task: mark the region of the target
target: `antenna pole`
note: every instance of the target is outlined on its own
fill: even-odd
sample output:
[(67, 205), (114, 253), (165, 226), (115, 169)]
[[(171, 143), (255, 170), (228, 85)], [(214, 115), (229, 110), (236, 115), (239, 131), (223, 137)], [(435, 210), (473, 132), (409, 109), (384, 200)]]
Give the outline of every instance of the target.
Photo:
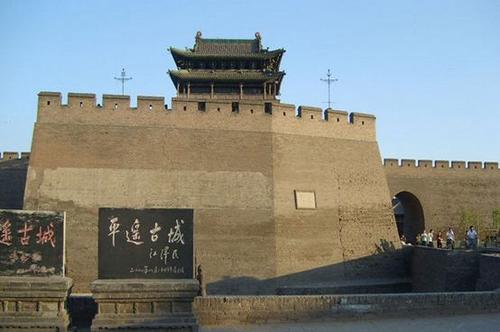
[(131, 80), (132, 80), (132, 77), (126, 77), (126, 73), (124, 68), (123, 67), (121, 73), (120, 77), (114, 77), (115, 80), (121, 81), (122, 89), (122, 95), (124, 95), (124, 86), (126, 81)]
[(327, 74), (327, 78), (325, 79), (320, 79), (321, 81), (326, 82), (327, 82), (328, 86), (328, 107), (330, 110), (332, 102), (331, 99), (331, 85), (334, 81), (335, 82), (339, 80), (336, 78), (332, 78), (332, 75), (330, 69), (328, 69)]

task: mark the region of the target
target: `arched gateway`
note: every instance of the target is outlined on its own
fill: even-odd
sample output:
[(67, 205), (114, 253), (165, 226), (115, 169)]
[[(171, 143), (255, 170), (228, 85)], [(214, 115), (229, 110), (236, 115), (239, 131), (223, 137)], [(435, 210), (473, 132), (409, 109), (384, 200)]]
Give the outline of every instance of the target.
[(416, 240), (416, 236), (424, 230), (425, 226), (425, 220), (422, 206), (418, 198), (413, 194), (407, 191), (403, 191), (393, 196), (393, 208), (397, 225), (399, 236), (403, 235), (406, 237), (407, 241), (414, 244)]

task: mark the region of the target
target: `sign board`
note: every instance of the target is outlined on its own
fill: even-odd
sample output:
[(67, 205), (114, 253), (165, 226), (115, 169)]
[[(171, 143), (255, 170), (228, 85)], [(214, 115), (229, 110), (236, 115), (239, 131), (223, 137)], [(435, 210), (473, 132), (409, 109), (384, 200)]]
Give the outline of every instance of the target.
[(295, 190), (295, 197), (296, 209), (316, 209), (316, 201), (315, 192), (313, 191), (299, 191)]
[(0, 210), (0, 276), (64, 276), (64, 234), (65, 214), (56, 212), (29, 211), (21, 210)]
[(116, 208), (99, 208), (98, 273), (99, 279), (125, 279), (136, 278), (159, 279), (190, 279), (194, 277), (193, 260), (193, 209), (138, 209)]

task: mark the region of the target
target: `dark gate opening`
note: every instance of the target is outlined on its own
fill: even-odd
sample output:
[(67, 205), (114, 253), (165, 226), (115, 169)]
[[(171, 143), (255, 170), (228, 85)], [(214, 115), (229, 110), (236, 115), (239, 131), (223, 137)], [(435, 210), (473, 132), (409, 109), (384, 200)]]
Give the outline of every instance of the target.
[(404, 235), (408, 243), (415, 244), (417, 235), (421, 233), (425, 228), (425, 222), (423, 210), (420, 202), (416, 196), (409, 192), (401, 192), (394, 196), (392, 202), (399, 236)]

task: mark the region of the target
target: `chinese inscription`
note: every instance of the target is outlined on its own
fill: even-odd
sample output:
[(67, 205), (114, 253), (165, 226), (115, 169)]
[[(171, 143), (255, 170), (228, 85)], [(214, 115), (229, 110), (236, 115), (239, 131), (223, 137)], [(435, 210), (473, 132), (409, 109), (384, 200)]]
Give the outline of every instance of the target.
[(193, 278), (193, 210), (187, 209), (130, 209), (100, 208), (99, 213), (99, 278), (103, 279), (138, 278), (151, 278), (155, 279), (174, 278)]
[(64, 242), (64, 213), (15, 210), (0, 210), (0, 275), (7, 276), (40, 276), (63, 275), (64, 268), (63, 264)]

